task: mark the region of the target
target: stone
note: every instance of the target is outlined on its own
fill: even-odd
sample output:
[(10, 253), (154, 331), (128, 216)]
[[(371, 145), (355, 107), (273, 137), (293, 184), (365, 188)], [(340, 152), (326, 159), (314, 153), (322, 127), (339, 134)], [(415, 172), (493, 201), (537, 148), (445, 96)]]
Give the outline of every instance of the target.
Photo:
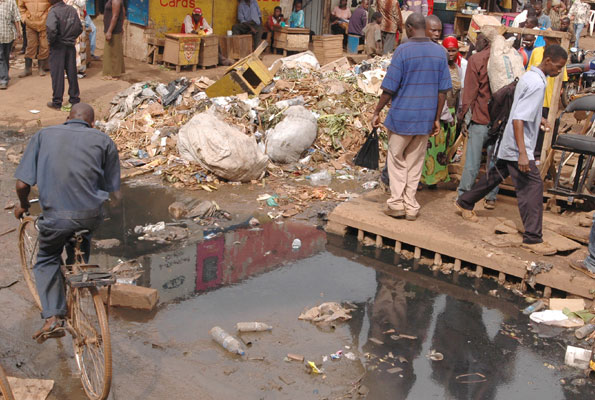
[[(112, 306), (136, 309), (150, 311), (155, 308), (159, 300), (158, 292), (156, 289), (126, 284), (116, 284), (111, 287), (111, 292), (110, 305)], [(105, 304), (107, 304), (107, 288), (101, 288), (100, 293)]]

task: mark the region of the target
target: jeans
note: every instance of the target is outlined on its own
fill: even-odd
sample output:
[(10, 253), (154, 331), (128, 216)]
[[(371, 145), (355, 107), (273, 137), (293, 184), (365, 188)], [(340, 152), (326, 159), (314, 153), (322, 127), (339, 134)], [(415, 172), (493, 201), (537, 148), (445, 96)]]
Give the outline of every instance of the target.
[(87, 28), (91, 28), (91, 32), (89, 36), (90, 46), (90, 52), (93, 57), (95, 55), (96, 43), (96, 35), (97, 29), (90, 16), (87, 14), (85, 18), (85, 27)]
[(590, 233), (588, 251), (589, 249), (589, 254), (584, 261), (584, 264), (590, 272), (595, 273), (595, 213), (592, 219), (594, 219), (592, 227)]
[[(458, 195), (460, 196), (471, 189), (475, 183), (481, 164), (482, 151), (485, 143), (488, 138), (488, 126), (478, 124), (471, 122), (468, 131), (468, 137), (466, 151), (466, 158), (464, 168), (458, 188)], [(497, 186), (486, 195), (486, 200), (495, 201), (498, 193), (498, 188)], [(493, 146), (488, 146), (487, 151), (489, 155), (493, 152)], [(492, 157), (489, 168), (494, 166), (494, 157)]]
[[(33, 269), (38, 292), (42, 306), (42, 318), (49, 318), (53, 316), (64, 316), (66, 312), (66, 303), (64, 279), (60, 269), (62, 252), (66, 247), (67, 255), (66, 264), (72, 264), (74, 260), (74, 250), (68, 241), (76, 231), (85, 230), (92, 231), (98, 227), (101, 221), (101, 217), (77, 220), (69, 219), (52, 219), (41, 216), (37, 223), (39, 231), (39, 247), (36, 264)], [(87, 262), (90, 254), (90, 246), (91, 234), (86, 234), (80, 247), (84, 254), (85, 263)]]
[(8, 43), (0, 43), (0, 84), (8, 84), (9, 78), (9, 65), (10, 55), (12, 47), (13, 41)]
[(579, 44), (579, 40), (583, 29), (585, 25), (586, 24), (582, 24), (576, 23), (574, 24), (576, 43), (575, 47), (580, 47)]

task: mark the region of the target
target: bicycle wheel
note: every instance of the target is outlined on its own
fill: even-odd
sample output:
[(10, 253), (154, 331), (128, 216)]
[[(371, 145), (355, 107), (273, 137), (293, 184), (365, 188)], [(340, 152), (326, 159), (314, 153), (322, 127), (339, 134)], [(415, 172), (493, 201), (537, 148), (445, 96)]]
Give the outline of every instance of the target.
[(111, 342), (106, 311), (104, 304), (96, 288), (72, 288), (70, 309), (72, 320), (72, 326), (76, 334), (73, 340), (75, 357), (81, 373), (81, 379), (83, 387), (88, 397), (93, 400), (105, 400), (108, 396), (111, 387), (112, 371)]
[(38, 246), (38, 232), (35, 223), (35, 218), (27, 216), (23, 218), (18, 230), (19, 251), (20, 253), (21, 265), (24, 278), (37, 306), (41, 310), (41, 304), (37, 290), (33, 268), (36, 262)]
[(0, 396), (1, 394), (3, 400), (15, 400), (6, 375), (1, 365), (0, 367)]

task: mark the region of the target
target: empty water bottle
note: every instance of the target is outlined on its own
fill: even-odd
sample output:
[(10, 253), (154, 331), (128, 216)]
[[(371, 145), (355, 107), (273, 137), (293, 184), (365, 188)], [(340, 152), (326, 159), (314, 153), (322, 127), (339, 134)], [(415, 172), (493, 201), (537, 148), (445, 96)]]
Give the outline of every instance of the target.
[(215, 326), (209, 331), (213, 339), (229, 352), (241, 355), (241, 356), (245, 355), (245, 351), (243, 346), (241, 342), (237, 339), (222, 329), (221, 327)]
[(575, 331), (575, 337), (578, 339), (583, 339), (595, 331), (595, 323), (590, 323), (592, 324), (587, 324), (580, 328)]
[(253, 332), (268, 331), (272, 330), (272, 326), (269, 325), (265, 323), (259, 322), (238, 322), (236, 325), (237, 330), (240, 332)]
[(523, 310), (523, 314), (528, 315), (532, 313), (540, 310), (545, 307), (545, 303), (543, 301), (539, 300), (538, 300)]

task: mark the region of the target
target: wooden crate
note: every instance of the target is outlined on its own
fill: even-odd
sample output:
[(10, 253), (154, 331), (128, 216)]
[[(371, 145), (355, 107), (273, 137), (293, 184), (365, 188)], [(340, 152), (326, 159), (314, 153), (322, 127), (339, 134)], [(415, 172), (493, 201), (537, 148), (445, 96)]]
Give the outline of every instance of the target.
[(313, 37), (313, 51), (321, 66), (343, 57), (343, 35), (318, 35)]
[(163, 62), (163, 56), (165, 44), (165, 39), (154, 37), (156, 36), (148, 36), (147, 39), (148, 48), (147, 51), (147, 62), (151, 64), (155, 64)]
[(176, 72), (179, 72), (181, 66), (192, 66), (194, 71), (198, 62), (198, 58), (200, 47), (200, 36), (192, 34), (172, 33), (167, 33), (165, 36), (165, 43), (163, 61), (172, 64), (176, 66)]
[(234, 60), (238, 60), (243, 58), (251, 54), (253, 50), (253, 39), (251, 34), (247, 34), (245, 35), (219, 36), (219, 44), (221, 48), (221, 52), (224, 57)]
[(282, 49), (285, 56), (288, 51), (307, 51), (309, 47), (310, 34), (310, 30), (305, 28), (298, 28), (276, 27), (275, 31), (273, 48)]
[(198, 59), (198, 65), (203, 68), (211, 66), (215, 66), (218, 64), (219, 40), (217, 36), (213, 35), (205, 36), (201, 37), (200, 49)]

